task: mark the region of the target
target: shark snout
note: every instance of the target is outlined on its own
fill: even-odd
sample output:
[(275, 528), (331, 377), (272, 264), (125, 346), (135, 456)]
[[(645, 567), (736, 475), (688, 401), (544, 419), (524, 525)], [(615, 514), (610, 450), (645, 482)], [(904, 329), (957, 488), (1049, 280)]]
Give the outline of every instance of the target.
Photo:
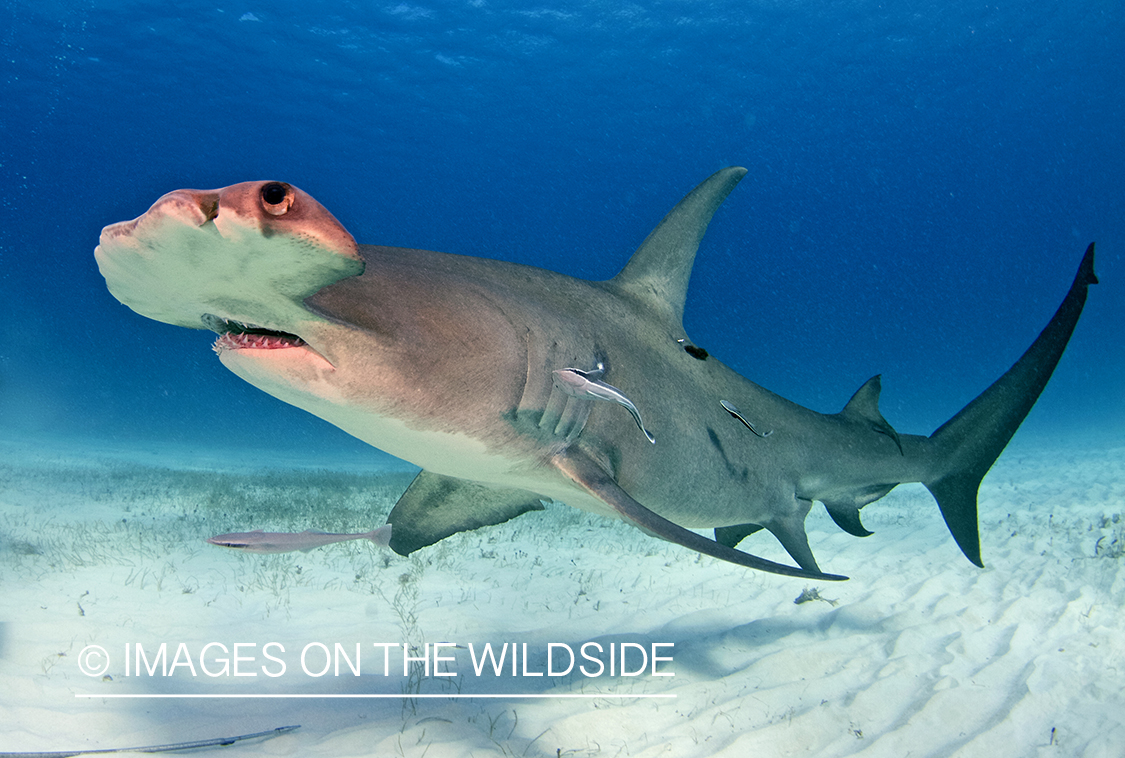
[(168, 220), (174, 220), (189, 227), (200, 227), (214, 220), (219, 213), (220, 203), (218, 191), (176, 190), (161, 197), (142, 215), (134, 219), (107, 225), (101, 232), (96, 253), (104, 246), (117, 242), (122, 242), (123, 238), (144, 237), (146, 229), (158, 227)]

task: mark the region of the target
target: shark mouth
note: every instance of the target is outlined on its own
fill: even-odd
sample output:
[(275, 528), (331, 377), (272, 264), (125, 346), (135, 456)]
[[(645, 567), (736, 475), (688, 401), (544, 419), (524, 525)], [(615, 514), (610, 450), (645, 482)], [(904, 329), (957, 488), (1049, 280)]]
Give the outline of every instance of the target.
[(305, 347), (307, 343), (295, 334), (262, 328), (256, 325), (243, 323), (232, 319), (227, 319), (211, 314), (203, 314), (202, 321), (207, 328), (220, 335), (212, 347), (216, 354), (220, 354), (226, 349), (277, 349)]

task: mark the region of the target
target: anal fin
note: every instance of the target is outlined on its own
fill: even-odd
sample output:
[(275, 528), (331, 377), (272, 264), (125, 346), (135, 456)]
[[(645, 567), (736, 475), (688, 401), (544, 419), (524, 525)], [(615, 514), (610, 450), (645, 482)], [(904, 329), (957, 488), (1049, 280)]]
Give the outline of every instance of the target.
[(825, 501), (824, 505), (832, 520), (844, 531), (856, 537), (864, 537), (869, 536), (874, 533), (865, 528), (860, 519), (859, 509), (854, 502), (831, 502)]
[(393, 526), (390, 547), (397, 553), (405, 555), (459, 532), (502, 523), (529, 511), (545, 510), (538, 495), (524, 490), (492, 486), (421, 471), (400, 498), (388, 517), (388, 522)]

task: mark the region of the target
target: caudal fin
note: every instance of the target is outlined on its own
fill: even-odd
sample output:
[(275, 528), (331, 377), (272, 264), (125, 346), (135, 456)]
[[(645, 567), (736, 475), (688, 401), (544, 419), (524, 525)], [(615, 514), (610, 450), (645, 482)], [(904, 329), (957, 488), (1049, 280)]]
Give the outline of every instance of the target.
[(950, 532), (968, 559), (978, 566), (982, 566), (977, 519), (977, 494), (980, 482), (1005, 447), (1044, 389), (1067, 344), (1084, 307), (1088, 286), (1098, 282), (1093, 266), (1095, 245), (1091, 243), (1087, 249), (1068, 294), (1051, 320), (1031, 346), (1009, 370), (930, 437), (942, 462), (940, 474), (924, 484), (937, 501)]

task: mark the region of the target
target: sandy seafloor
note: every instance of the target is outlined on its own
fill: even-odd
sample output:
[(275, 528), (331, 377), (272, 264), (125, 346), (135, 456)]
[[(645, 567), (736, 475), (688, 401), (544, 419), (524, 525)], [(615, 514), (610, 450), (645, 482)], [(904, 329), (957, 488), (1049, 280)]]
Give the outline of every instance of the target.
[[(378, 526), (411, 475), (353, 461), (344, 472), (246, 453), (219, 455), (174, 450), (116, 451), (3, 444), (0, 466), (0, 752), (140, 746), (244, 734), (300, 723), (292, 734), (224, 749), (230, 756), (785, 756), (1121, 756), (1125, 740), (1125, 449), (1021, 441), (1018, 436), (983, 482), (980, 512), (985, 570), (969, 565), (951, 540), (931, 498), (920, 486), (903, 486), (862, 512), (873, 536), (860, 540), (840, 532), (817, 505), (809, 519), (810, 541), (823, 569), (851, 575), (850, 582), (817, 584), (744, 570), (644, 536), (634, 529), (557, 505), (501, 526), (455, 536), (408, 559), (356, 542), (277, 556), (239, 554), (202, 543), (211, 534), (249, 529), (359, 531)], [(463, 649), (449, 667), (459, 678), (415, 682), (382, 674), (382, 655), (371, 642), (527, 643), (532, 652), (552, 642), (672, 642), (674, 661), (659, 670), (675, 676), (476, 678)], [(124, 675), (124, 644), (184, 646), (194, 656), (209, 642), (266, 644), (282, 642), (288, 669), (282, 677), (194, 677), (182, 666), (172, 677)], [(313, 641), (363, 646), (363, 675), (310, 677), (299, 671), (297, 651)], [(119, 699), (75, 696), (135, 694), (392, 694), (389, 699)], [(606, 694), (602, 699), (402, 699), (403, 691), (427, 694)], [(106, 648), (111, 664), (103, 676), (85, 676), (78, 655), (92, 643)], [(744, 548), (781, 560), (768, 535), (757, 535)], [(797, 595), (814, 587), (824, 599), (796, 604)], [(675, 699), (641, 699), (638, 694), (674, 695)]]

